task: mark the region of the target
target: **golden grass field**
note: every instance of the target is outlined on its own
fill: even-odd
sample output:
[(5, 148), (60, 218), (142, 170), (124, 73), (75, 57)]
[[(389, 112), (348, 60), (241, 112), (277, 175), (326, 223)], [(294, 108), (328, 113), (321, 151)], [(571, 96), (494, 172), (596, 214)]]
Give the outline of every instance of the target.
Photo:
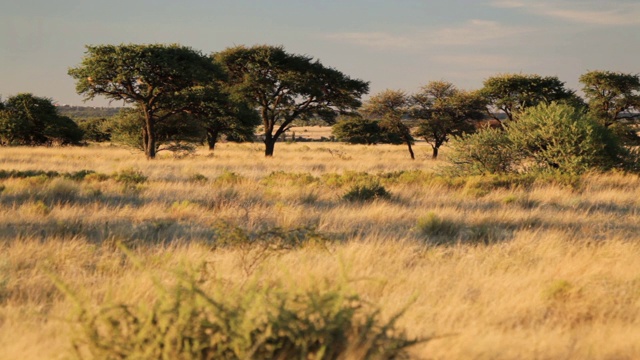
[[(39, 170), (63, 172), (91, 170), (104, 174), (134, 170), (148, 177), (145, 183), (126, 186), (110, 178), (88, 177), (81, 182), (59, 177), (5, 178), (0, 183), (0, 359), (53, 359), (68, 358), (73, 302), (54, 286), (52, 273), (90, 303), (119, 302), (137, 303), (153, 300), (151, 276), (168, 277), (175, 268), (199, 266), (231, 287), (240, 288), (248, 281), (285, 282), (303, 290), (324, 282), (346, 281), (356, 294), (378, 306), (387, 317), (410, 305), (397, 324), (411, 336), (436, 338), (413, 347), (410, 354), (419, 359), (640, 359), (640, 182), (637, 176), (617, 173), (585, 175), (574, 187), (547, 180), (524, 187), (492, 186), (478, 176), (449, 184), (434, 175), (439, 165), (446, 165), (446, 148), (438, 161), (430, 160), (431, 148), (422, 142), (416, 145), (417, 160), (411, 162), (404, 146), (353, 146), (334, 143), (278, 143), (274, 158), (264, 158), (262, 144), (219, 144), (212, 155), (203, 150), (180, 160), (162, 152), (157, 160), (147, 162), (142, 154), (107, 145), (78, 148), (0, 148), (0, 170)], [(305, 246), (260, 257), (235, 246), (211, 247), (220, 223), (235, 225), (251, 233), (267, 229), (312, 228), (332, 239), (326, 246)], [(360, 171), (378, 177), (392, 198), (352, 204), (341, 198)], [(113, 244), (119, 240), (129, 246), (144, 266), (138, 268)]]

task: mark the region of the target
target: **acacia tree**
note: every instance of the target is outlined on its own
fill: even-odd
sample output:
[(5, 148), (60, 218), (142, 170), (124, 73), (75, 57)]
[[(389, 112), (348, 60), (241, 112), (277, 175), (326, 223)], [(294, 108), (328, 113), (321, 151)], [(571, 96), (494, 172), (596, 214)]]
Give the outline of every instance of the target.
[(164, 45), (160, 44), (142, 45), (129, 44), (131, 45), (112, 45), (86, 46), (87, 50), (81, 64), (75, 68), (71, 68), (68, 73), (76, 80), (76, 92), (85, 96), (85, 101), (100, 95), (112, 100), (122, 100), (127, 103), (135, 104), (137, 109), (141, 112), (144, 122), (142, 127), (143, 147), (147, 159), (155, 159), (157, 148), (157, 125), (174, 115), (194, 108), (207, 99), (188, 94), (195, 88), (213, 86), (212, 92), (215, 92), (215, 80), (222, 77), (219, 67), (206, 56), (188, 47), (177, 45)]
[(459, 90), (451, 83), (444, 81), (432, 81), (411, 97), (411, 116), (418, 121), (418, 128), (415, 134), (425, 139), (431, 146), (433, 150), (432, 158), (437, 158), (440, 147), (449, 140), (450, 136), (459, 136), (465, 133), (475, 132), (475, 122), (484, 118), (484, 112), (486, 108), (486, 100), (476, 92), (470, 92)]
[(522, 74), (502, 74), (486, 79), (480, 92), (486, 99), (489, 107), (487, 109), (489, 115), (500, 121), (493, 110), (498, 110), (503, 112), (509, 120), (514, 120), (514, 115), (529, 107), (535, 106), (541, 103), (549, 104), (553, 102), (567, 103), (576, 106), (582, 103), (581, 99), (577, 96), (573, 90), (566, 89), (563, 82), (554, 76), (542, 77), (535, 74), (530, 75)]
[(319, 118), (329, 123), (334, 123), (337, 115), (341, 113), (348, 113), (361, 106), (360, 97), (368, 92), (369, 87), (367, 82), (351, 78), (337, 70), (323, 66), (320, 62), (307, 56), (291, 54), (278, 46), (259, 45), (251, 47), (237, 46), (213, 55), (215, 59), (225, 66), (235, 93), (240, 94), (258, 109), (264, 128), (265, 157), (273, 156), (275, 144), (279, 137), (286, 132), (295, 120), (309, 120), (313, 118)]
[(380, 124), (380, 128), (389, 133), (397, 134), (407, 146), (411, 159), (416, 159), (412, 147), (414, 140), (411, 134), (409, 127), (403, 122), (403, 118), (409, 115), (410, 107), (409, 97), (402, 91), (398, 90), (391, 90), (387, 89), (371, 97), (363, 107), (362, 112), (368, 115), (381, 118)]
[(621, 120), (637, 118), (640, 111), (640, 75), (627, 74), (619, 72), (603, 71), (590, 71), (580, 76), (580, 82), (584, 84), (583, 91), (588, 101), (590, 112), (598, 118), (604, 126), (608, 127)]

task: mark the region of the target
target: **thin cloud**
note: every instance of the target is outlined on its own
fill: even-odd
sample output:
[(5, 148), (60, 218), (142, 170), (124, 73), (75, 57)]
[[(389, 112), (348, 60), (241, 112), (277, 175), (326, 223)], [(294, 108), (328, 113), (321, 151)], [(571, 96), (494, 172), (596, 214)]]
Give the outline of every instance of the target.
[(515, 27), (505, 26), (497, 22), (473, 19), (461, 26), (446, 28), (438, 30), (432, 35), (430, 43), (442, 45), (464, 45), (485, 44), (516, 37), (533, 30), (523, 27)]
[(590, 1), (581, 2), (565, 1), (548, 2), (544, 1), (528, 0), (495, 0), (490, 3), (495, 7), (521, 9), (527, 12), (539, 15), (580, 24), (608, 26), (623, 25), (640, 25), (640, 3), (633, 3), (613, 1), (602, 2)]
[(521, 27), (505, 26), (493, 21), (473, 19), (459, 26), (430, 30), (422, 30), (403, 35), (396, 35), (386, 32), (352, 32), (328, 34), (324, 38), (336, 41), (383, 50), (392, 49), (422, 48), (435, 45), (448, 46), (485, 45), (498, 42), (505, 43), (510, 39), (514, 39), (523, 34), (532, 31), (532, 29)]

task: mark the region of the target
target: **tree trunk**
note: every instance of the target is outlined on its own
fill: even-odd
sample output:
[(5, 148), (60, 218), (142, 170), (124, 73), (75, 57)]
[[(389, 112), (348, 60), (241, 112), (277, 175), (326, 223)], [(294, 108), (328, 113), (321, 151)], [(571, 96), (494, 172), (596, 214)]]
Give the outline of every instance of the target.
[(409, 141), (407, 141), (407, 144), (410, 155), (412, 160), (416, 160), (415, 159), (414, 153), (412, 149), (411, 142)]
[(433, 151), (432, 155), (432, 159), (437, 159), (438, 155), (439, 147), (433, 146), (432, 147)]
[(273, 155), (275, 146), (276, 138), (272, 138), (272, 136), (270, 135), (266, 135), (264, 140), (265, 146), (265, 157), (272, 157)]
[(209, 151), (214, 151), (218, 138), (219, 134), (218, 130), (209, 129), (207, 132), (207, 142), (209, 147)]
[(145, 153), (147, 159), (150, 160), (154, 159), (156, 156), (156, 138), (154, 122), (149, 118), (147, 118), (146, 125), (146, 141), (144, 141)]

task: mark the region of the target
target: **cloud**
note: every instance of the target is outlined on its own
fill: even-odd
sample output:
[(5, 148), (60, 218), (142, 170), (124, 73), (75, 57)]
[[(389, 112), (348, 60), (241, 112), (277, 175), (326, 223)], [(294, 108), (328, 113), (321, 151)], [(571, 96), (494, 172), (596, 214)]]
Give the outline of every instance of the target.
[(532, 0), (495, 0), (490, 3), (493, 7), (521, 9), (526, 12), (570, 22), (591, 25), (611, 26), (628, 25), (640, 25), (640, 3), (635, 2), (613, 1), (573, 1), (561, 0), (553, 2)]
[(533, 30), (522, 27), (511, 27), (502, 25), (497, 22), (493, 21), (480, 20), (474, 19), (461, 26), (445, 28), (435, 31), (431, 36), (429, 43), (443, 45), (464, 45), (485, 44), (517, 37), (522, 34)]
[(425, 48), (433, 45), (450, 46), (485, 45), (499, 42), (503, 43), (533, 30), (523, 27), (505, 26), (493, 21), (473, 19), (459, 26), (431, 30), (427, 29), (420, 30), (404, 35), (397, 35), (386, 32), (352, 32), (328, 34), (323, 37), (328, 39), (382, 50), (393, 49)]

